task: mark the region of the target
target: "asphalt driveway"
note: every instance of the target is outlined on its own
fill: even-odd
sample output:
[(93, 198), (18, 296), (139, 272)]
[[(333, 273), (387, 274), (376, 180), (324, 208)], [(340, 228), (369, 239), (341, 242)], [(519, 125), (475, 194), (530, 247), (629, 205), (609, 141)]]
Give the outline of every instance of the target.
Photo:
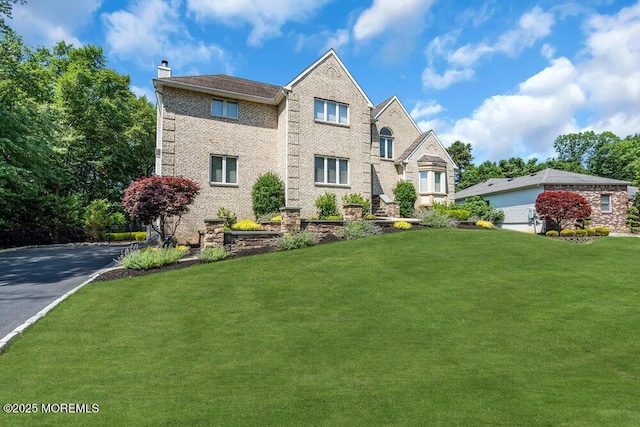
[(127, 245), (90, 245), (86, 246), (64, 246), (24, 249), (0, 252), (0, 340), (48, 305), (66, 293), (84, 282), (99, 270), (110, 265)]

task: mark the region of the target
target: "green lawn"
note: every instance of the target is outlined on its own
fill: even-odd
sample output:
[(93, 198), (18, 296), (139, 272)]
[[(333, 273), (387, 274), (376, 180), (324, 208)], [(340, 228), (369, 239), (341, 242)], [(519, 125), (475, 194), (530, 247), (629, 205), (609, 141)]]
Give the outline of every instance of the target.
[(608, 237), (584, 245), (502, 230), (417, 230), (325, 245), (299, 250), (241, 258), (131, 279), (90, 284), (54, 310), (0, 355), (0, 403), (98, 403), (98, 414), (0, 414), (0, 425), (269, 425), (525, 425), (610, 426), (640, 425), (640, 239)]

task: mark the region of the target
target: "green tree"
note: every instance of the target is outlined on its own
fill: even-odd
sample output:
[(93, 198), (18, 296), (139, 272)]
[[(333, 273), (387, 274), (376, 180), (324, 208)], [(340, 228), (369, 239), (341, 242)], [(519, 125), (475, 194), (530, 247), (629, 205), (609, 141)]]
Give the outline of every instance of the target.
[(608, 138), (599, 145), (594, 156), (589, 160), (589, 173), (599, 176), (633, 182), (640, 171), (640, 133), (633, 136), (629, 136), (622, 140), (618, 138)]
[(473, 167), (472, 147), (470, 143), (464, 143), (458, 140), (457, 140), (447, 148), (447, 151), (458, 168), (455, 173), (455, 180), (456, 184), (463, 180), (464, 175)]

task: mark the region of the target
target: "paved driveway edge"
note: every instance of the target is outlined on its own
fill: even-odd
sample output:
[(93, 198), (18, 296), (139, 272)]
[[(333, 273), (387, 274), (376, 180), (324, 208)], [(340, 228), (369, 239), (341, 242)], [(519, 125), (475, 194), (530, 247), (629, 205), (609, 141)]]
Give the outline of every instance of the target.
[(102, 272), (102, 270), (95, 273), (84, 282), (79, 285), (52, 302), (50, 304), (26, 321), (0, 340), (0, 353), (4, 352), (12, 341), (21, 335), (26, 330), (40, 319), (50, 312), (54, 308), (63, 301), (99, 276)]

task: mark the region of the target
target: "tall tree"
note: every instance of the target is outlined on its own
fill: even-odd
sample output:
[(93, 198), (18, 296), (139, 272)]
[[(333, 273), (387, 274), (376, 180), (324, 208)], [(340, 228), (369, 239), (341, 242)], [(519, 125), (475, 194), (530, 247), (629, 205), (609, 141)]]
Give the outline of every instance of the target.
[(633, 182), (640, 171), (640, 133), (633, 136), (629, 136), (622, 140), (618, 138), (608, 138), (601, 143), (597, 148), (595, 155), (589, 160), (589, 172), (594, 175)]
[(587, 168), (591, 160), (596, 154), (597, 150), (604, 145), (618, 141), (619, 139), (616, 135), (610, 132), (604, 132), (600, 134), (596, 134), (592, 131), (561, 135), (554, 142), (554, 147), (558, 155), (557, 159), (582, 166)]
[(455, 180), (456, 184), (463, 180), (464, 175), (473, 165), (472, 147), (470, 143), (464, 143), (458, 140), (457, 140), (447, 148), (447, 151), (458, 168), (455, 174)]

